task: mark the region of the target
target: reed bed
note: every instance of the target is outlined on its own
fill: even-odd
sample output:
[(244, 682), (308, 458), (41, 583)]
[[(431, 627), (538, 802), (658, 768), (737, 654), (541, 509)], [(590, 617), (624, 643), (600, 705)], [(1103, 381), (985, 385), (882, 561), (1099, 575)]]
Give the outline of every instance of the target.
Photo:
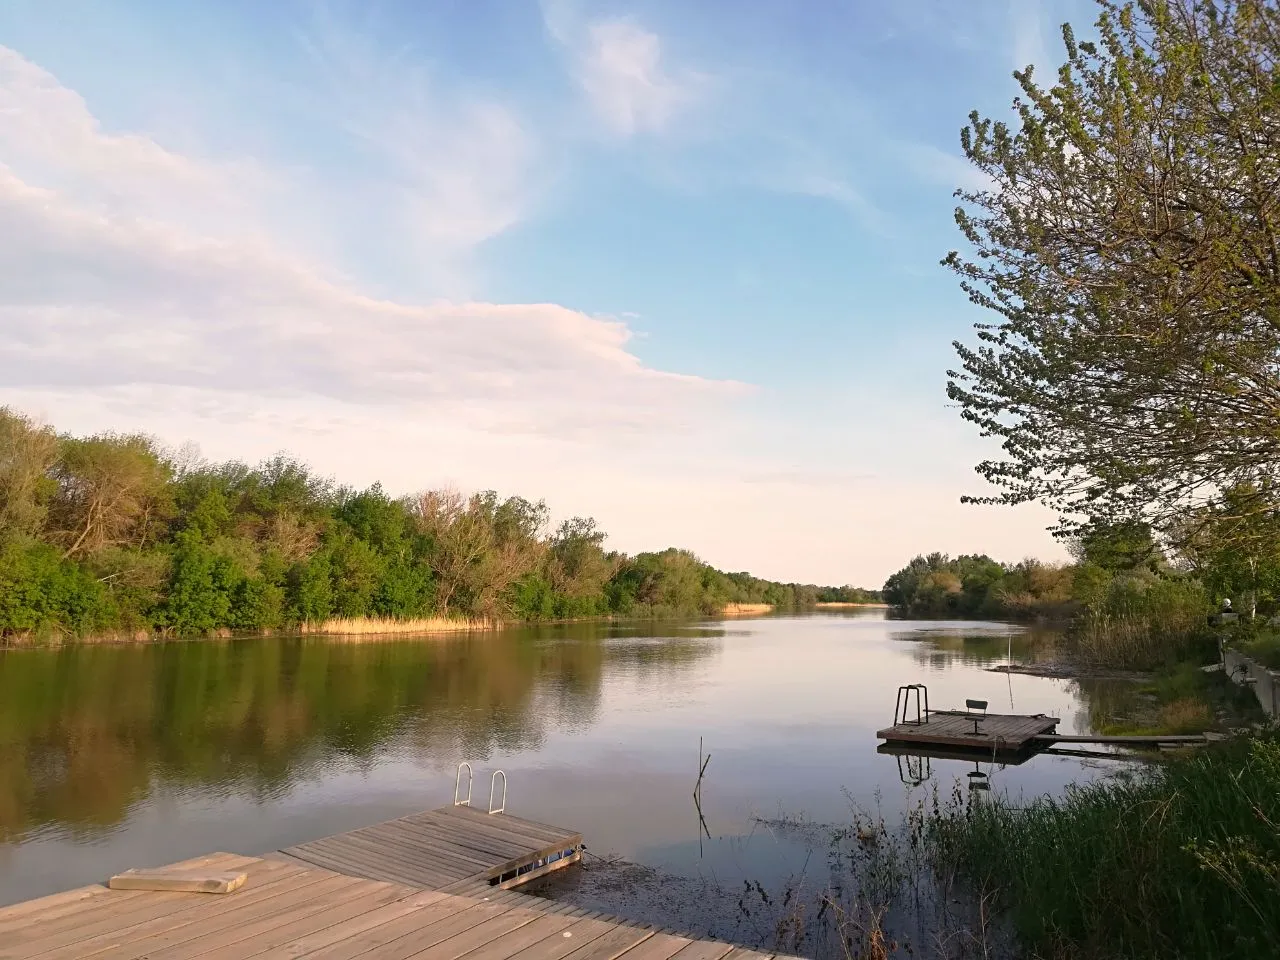
[(748, 616), (768, 613), (774, 611), (774, 605), (767, 603), (727, 603), (722, 610), (722, 616)]
[(1071, 787), (1062, 799), (1040, 798), (1021, 808), (1000, 797), (982, 796), (936, 808), (927, 821), (928, 844), (935, 862), (980, 890), (992, 890), (1033, 956), (1117, 958), (1256, 958), (1280, 953), (1280, 775), (1280, 734), (1273, 731), (1209, 748), (1129, 776)]
[(306, 634), (345, 636), (380, 636), (394, 634), (452, 634), (496, 629), (500, 624), (492, 620), (436, 617), (407, 619), (368, 617), (353, 618), (337, 618), (301, 625), (300, 632)]

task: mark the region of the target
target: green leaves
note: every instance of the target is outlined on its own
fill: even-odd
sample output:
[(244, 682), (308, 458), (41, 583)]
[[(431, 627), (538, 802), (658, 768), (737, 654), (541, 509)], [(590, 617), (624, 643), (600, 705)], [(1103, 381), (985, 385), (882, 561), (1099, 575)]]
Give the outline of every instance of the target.
[(1015, 74), (1023, 95), (1014, 101), (1017, 129), (973, 113), (960, 141), (969, 159), (994, 185), (987, 191), (962, 191), (956, 222), (971, 248), (945, 258), (969, 299), (995, 313), (996, 322), (975, 326), (982, 349), (956, 345), (961, 368), (949, 375), (948, 395), (983, 434), (1000, 439), (1004, 454), (976, 468), (998, 493), (969, 500), (1012, 504), (1039, 500), (1060, 511), (1064, 534), (1077, 530), (1084, 516), (1123, 519), (1143, 514), (1163, 533), (1189, 505), (1211, 503), (1228, 486), (1275, 475), (1280, 466), (1280, 323), (1280, 228), (1280, 119), (1269, 96), (1280, 51), (1280, 8), (1263, 0), (1125, 4), (1100, 0), (1099, 45), (1076, 41), (1068, 25), (1063, 34), (1068, 60), (1051, 91), (1038, 86), (1030, 73)]

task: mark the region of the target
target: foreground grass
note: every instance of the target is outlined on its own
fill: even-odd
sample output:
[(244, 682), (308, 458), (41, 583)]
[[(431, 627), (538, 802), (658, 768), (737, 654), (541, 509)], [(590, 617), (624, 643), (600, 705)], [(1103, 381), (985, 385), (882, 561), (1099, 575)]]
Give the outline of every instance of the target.
[(993, 890), (1026, 947), (1040, 957), (1083, 956), (1106, 958), (1210, 958), (1275, 956), (1280, 946), (1280, 734), (1274, 732), (1205, 749), (1125, 779), (1102, 781), (1071, 788), (1062, 799), (1040, 798), (1021, 808), (996, 797), (936, 808), (926, 824), (927, 841), (934, 863), (980, 890)]

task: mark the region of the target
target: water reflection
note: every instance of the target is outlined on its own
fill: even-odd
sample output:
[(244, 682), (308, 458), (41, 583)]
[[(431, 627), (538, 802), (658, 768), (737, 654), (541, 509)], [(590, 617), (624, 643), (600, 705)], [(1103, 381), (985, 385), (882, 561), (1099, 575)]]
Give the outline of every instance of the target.
[[(1088, 693), (1069, 681), (989, 672), (990, 664), (1035, 655), (1041, 640), (1008, 625), (889, 622), (880, 610), (696, 624), (563, 625), (467, 637), (358, 642), (292, 638), (35, 651), (0, 651), (0, 904), (96, 880), (116, 869), (169, 862), (218, 849), (254, 854), (449, 802), (458, 761), (471, 760), (482, 784), (496, 765), (511, 775), (510, 811), (581, 830), (594, 850), (686, 876), (769, 878), (805, 862), (805, 853), (759, 834), (759, 819), (796, 814), (820, 823), (848, 822), (851, 803), (878, 808), (891, 821), (932, 792), (968, 782), (973, 763), (931, 756), (926, 763), (878, 753), (875, 732), (892, 717), (894, 691), (903, 683), (926, 682), (935, 708), (955, 707), (969, 697), (990, 700), (993, 711), (1060, 715), (1065, 733), (1088, 728)], [(992, 789), (1025, 794), (1060, 791), (1067, 782), (1099, 773), (1081, 759), (1040, 755), (1021, 765), (985, 771)], [(700, 738), (712, 756), (696, 810), (690, 798), (698, 772)]]
[(544, 631), (512, 631), (480, 637), (357, 643), (297, 638), (7, 652), (0, 654), (0, 841), (19, 839), (30, 830), (52, 823), (88, 834), (123, 821), (133, 805), (161, 784), (230, 790), (256, 800), (270, 799), (291, 783), (316, 776), (325, 767), (375, 757), (401, 740), (423, 755), (435, 757), (485, 757), (496, 751), (535, 750), (544, 742), (546, 726), (585, 727), (596, 719), (604, 670), (671, 682), (683, 668), (715, 653), (721, 630), (683, 629), (663, 637), (637, 636), (634, 628), (613, 633), (598, 625), (578, 625), (549, 635)]

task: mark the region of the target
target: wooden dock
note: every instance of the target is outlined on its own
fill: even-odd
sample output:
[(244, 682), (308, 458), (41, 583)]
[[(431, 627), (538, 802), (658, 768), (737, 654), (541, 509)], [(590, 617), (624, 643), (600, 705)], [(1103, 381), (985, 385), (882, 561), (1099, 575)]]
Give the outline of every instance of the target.
[(921, 723), (910, 722), (902, 723), (877, 731), (877, 737), (889, 743), (907, 743), (966, 749), (986, 753), (1016, 753), (1035, 748), (1038, 736), (1051, 733), (1060, 721), (1056, 718), (1042, 715), (983, 714), (947, 711), (932, 711)]
[(574, 861), (581, 855), (581, 835), (510, 816), (454, 807), (407, 817), (259, 857), (218, 853), (172, 865), (174, 869), (244, 872), (248, 879), (236, 892), (221, 894), (116, 890), (97, 884), (0, 909), (0, 960), (295, 960), (683, 960), (768, 960), (772, 956), (726, 943), (679, 935), (502, 888)]
[(502, 813), (488, 814), (468, 806), (456, 805), (412, 815), (287, 848), (280, 852), (292, 858), (349, 875), (444, 891), (459, 885), (491, 884), (507, 889), (580, 861), (583, 839), (581, 834)]

